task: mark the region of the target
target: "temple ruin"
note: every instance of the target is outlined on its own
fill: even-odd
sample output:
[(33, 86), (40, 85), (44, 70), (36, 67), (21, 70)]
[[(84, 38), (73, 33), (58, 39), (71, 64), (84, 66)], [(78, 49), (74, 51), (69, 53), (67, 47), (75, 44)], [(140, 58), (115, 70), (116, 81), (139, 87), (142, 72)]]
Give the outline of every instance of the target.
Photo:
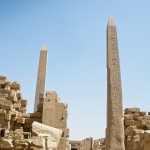
[(134, 108), (126, 108), (123, 113), (121, 75), (119, 57), (119, 53), (117, 37), (117, 31), (115, 23), (112, 17), (110, 17), (108, 22), (107, 29), (107, 118), (106, 137), (97, 139), (93, 139), (92, 137), (86, 138), (80, 141), (76, 140), (69, 140), (69, 130), (67, 125), (68, 111), (68, 104), (62, 103), (56, 91), (45, 91), (47, 62), (47, 57), (48, 53), (46, 45), (43, 46), (40, 52), (39, 66), (38, 70), (36, 90), (35, 98), (34, 111), (33, 113), (28, 113), (26, 108), (28, 103), (27, 99), (24, 99), (21, 93), (21, 87), (19, 83), (15, 81), (13, 82), (9, 81), (6, 76), (0, 76), (0, 150), (69, 150), (150, 150), (150, 112), (141, 111), (140, 108), (132, 107)]

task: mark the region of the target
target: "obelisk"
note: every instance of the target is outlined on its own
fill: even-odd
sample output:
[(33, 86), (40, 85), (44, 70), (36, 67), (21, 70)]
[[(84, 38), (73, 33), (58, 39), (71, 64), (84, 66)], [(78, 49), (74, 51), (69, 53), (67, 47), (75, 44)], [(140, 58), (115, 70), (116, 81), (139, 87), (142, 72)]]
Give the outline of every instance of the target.
[(40, 57), (38, 71), (37, 83), (36, 88), (35, 100), (34, 107), (34, 112), (37, 111), (37, 106), (39, 103), (39, 94), (44, 94), (45, 90), (45, 84), (46, 76), (46, 72), (47, 56), (47, 48), (45, 44), (44, 44), (40, 52)]
[(112, 17), (110, 17), (108, 22), (107, 29), (107, 121), (106, 140), (106, 150), (124, 150), (124, 132), (123, 117), (122, 98), (122, 93), (121, 76), (120, 72), (119, 53), (118, 47), (117, 36), (116, 26), (115, 24)]

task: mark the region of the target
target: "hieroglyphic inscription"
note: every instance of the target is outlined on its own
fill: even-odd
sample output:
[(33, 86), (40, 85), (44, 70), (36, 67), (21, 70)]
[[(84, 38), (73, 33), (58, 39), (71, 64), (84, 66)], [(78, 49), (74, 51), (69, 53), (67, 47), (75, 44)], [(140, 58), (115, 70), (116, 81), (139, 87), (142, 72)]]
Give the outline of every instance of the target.
[(108, 66), (107, 70), (108, 78), (108, 83), (107, 88), (108, 88), (107, 109), (108, 116), (107, 123), (107, 146), (107, 150), (113, 150), (111, 149), (120, 150), (124, 150), (123, 128), (122, 115), (122, 97), (121, 80), (120, 71), (119, 56), (118, 47), (116, 30), (116, 26), (108, 26), (107, 31), (107, 37), (108, 41), (107, 45), (108, 47), (107, 52), (108, 52), (107, 56), (108, 60)]
[(111, 86), (112, 88), (111, 93), (111, 97), (115, 103), (118, 103), (119, 99), (120, 101), (121, 95), (121, 88), (120, 71), (119, 61), (118, 50), (117, 40), (116, 33), (116, 27), (111, 27), (109, 31), (111, 35), (110, 40), (111, 57), (110, 59), (111, 59), (110, 61), (111, 65), (110, 63), (111, 69), (110, 68), (111, 78)]

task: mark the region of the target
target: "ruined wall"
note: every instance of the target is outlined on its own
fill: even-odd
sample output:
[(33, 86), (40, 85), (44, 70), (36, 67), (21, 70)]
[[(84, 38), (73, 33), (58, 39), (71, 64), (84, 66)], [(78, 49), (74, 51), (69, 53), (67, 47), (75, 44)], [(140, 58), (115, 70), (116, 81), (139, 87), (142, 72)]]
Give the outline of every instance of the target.
[(126, 110), (125, 108), (124, 118), (125, 136), (125, 142), (126, 150), (150, 150), (150, 111), (148, 114), (145, 112), (144, 111), (140, 111), (140, 108), (127, 108)]
[(11, 131), (21, 128), (24, 123), (25, 125), (25, 118), (30, 116), (26, 113), (27, 100), (25, 100), (23, 99), (20, 91), (20, 87), (19, 83), (15, 82), (11, 82), (6, 80), (8, 79), (4, 76), (0, 76), (0, 128), (5, 128), (10, 130)]
[(87, 138), (81, 141), (81, 145), (80, 150), (92, 150), (93, 142), (93, 138)]
[(46, 92), (46, 96), (38, 107), (43, 104), (43, 109), (42, 122), (43, 124), (51, 126), (57, 128), (62, 129), (63, 132), (62, 135), (60, 142), (58, 146), (58, 150), (68, 150), (69, 144), (69, 139), (68, 141), (69, 133), (69, 129), (67, 127), (67, 119), (68, 115), (67, 111), (68, 107), (67, 104), (61, 103), (59, 98), (56, 92), (54, 91), (50, 92)]
[(101, 139), (94, 140), (92, 150), (105, 150), (105, 139), (103, 138)]

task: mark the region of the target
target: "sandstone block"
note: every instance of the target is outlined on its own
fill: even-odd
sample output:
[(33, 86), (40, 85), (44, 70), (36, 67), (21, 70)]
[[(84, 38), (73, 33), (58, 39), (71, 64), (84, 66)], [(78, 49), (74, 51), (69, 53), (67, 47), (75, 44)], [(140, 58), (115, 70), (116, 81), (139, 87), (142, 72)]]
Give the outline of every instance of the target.
[(125, 136), (132, 135), (133, 133), (134, 128), (135, 130), (135, 126), (130, 126), (126, 128), (125, 133), (124, 131)]
[(56, 92), (57, 91), (47, 91), (46, 93), (46, 97), (47, 97), (51, 100), (56, 100), (57, 102), (58, 98), (58, 96)]
[(140, 141), (140, 136), (138, 135), (133, 135), (133, 141)]
[(139, 113), (140, 112), (140, 108), (132, 107), (134, 108), (127, 108), (125, 109), (125, 113), (131, 112), (132, 113)]
[(135, 116), (133, 117), (137, 117), (141, 115), (137, 112), (136, 112), (132, 114)]
[(22, 99), (22, 94), (21, 93), (17, 93), (16, 96), (18, 99)]
[(11, 105), (0, 104), (0, 108), (7, 110), (11, 110), (13, 106)]
[(20, 107), (19, 110), (21, 113), (25, 113), (26, 112), (26, 108), (24, 107)]
[(35, 134), (39, 135), (40, 134), (44, 134), (50, 137), (52, 142), (56, 143), (57, 146), (59, 142), (62, 134), (62, 130), (55, 128), (45, 125), (41, 124), (37, 122), (33, 122), (32, 126), (32, 130)]
[(10, 121), (6, 120), (5, 123), (7, 129), (10, 129)]
[(12, 101), (5, 99), (1, 98), (0, 101), (0, 108), (3, 109), (11, 109), (12, 107)]
[(8, 100), (11, 100), (17, 102), (18, 100), (16, 96), (8, 95)]
[(0, 85), (5, 85), (5, 81), (0, 80)]
[(125, 126), (134, 126), (134, 120), (125, 120)]
[(3, 115), (1, 114), (6, 114), (6, 110), (2, 109), (0, 109), (0, 114)]
[(45, 150), (45, 138), (40, 136), (35, 136), (37, 137), (32, 137), (31, 140), (31, 145), (33, 145), (37, 148), (44, 148)]
[(4, 100), (2, 99), (7, 99), (8, 98), (8, 94), (4, 94), (0, 93), (0, 103)]
[(30, 116), (30, 114), (26, 113), (21, 113), (21, 117), (24, 118), (29, 118)]
[(13, 105), (15, 109), (19, 109), (21, 107), (21, 103), (15, 102), (14, 101), (14, 105)]
[(134, 121), (134, 125), (137, 126), (142, 126), (142, 120), (138, 121)]
[(150, 125), (147, 125), (146, 128), (146, 130), (150, 130)]
[(23, 99), (22, 99), (21, 102), (21, 106), (25, 107), (26, 105), (27, 107), (28, 101)]
[(148, 131), (145, 131), (145, 136), (144, 137), (145, 141), (149, 142), (150, 140), (150, 131), (146, 130)]
[(33, 118), (41, 118), (42, 117), (42, 113), (40, 112), (33, 112), (35, 113), (30, 113), (30, 117)]
[(17, 123), (24, 124), (25, 122), (25, 118), (17, 118)]
[(18, 111), (12, 111), (11, 113), (12, 117), (18, 117)]
[(124, 115), (124, 120), (133, 120), (133, 115)]
[(42, 119), (40, 118), (25, 118), (25, 122), (31, 124), (35, 121), (41, 123), (42, 123)]
[(14, 81), (11, 85), (11, 89), (20, 90), (20, 86), (19, 83), (15, 82)]
[(7, 80), (6, 76), (0, 76), (0, 80), (2, 81), (6, 81)]
[(11, 121), (16, 121), (18, 117), (11, 117)]
[(143, 116), (143, 119), (146, 120), (150, 120), (150, 115), (146, 115), (148, 116)]
[(9, 149), (10, 150), (14, 148), (13, 143), (12, 145), (12, 140), (8, 139), (0, 139), (0, 148), (1, 150), (5, 149)]
[(139, 113), (141, 117), (142, 116), (146, 116), (146, 111), (143, 111)]
[(10, 121), (11, 119), (11, 115), (9, 114), (5, 114), (5, 120)]
[(29, 123), (25, 123), (23, 126), (23, 128), (29, 129), (29, 132), (30, 130), (32, 126), (33, 125)]
[(1, 88), (0, 93), (5, 94), (6, 94), (10, 95), (12, 91), (10, 90), (2, 89)]

